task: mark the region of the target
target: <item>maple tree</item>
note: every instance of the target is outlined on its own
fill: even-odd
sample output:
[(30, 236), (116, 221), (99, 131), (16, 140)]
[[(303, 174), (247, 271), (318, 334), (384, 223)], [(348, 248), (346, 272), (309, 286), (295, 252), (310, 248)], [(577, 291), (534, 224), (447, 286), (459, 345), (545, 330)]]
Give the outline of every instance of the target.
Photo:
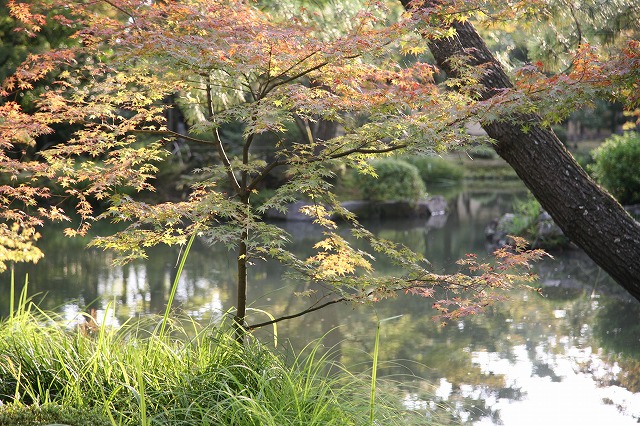
[[(145, 255), (144, 248), (159, 244), (183, 244), (194, 234), (214, 244), (224, 244), (237, 252), (237, 285), (236, 322), (240, 334), (245, 326), (250, 264), (267, 260), (281, 261), (302, 281), (313, 282), (321, 299), (304, 313), (340, 301), (370, 302), (405, 291), (433, 298), (443, 320), (478, 312), (516, 282), (533, 280), (525, 269), (543, 253), (526, 250), (519, 239), (513, 251), (499, 250), (497, 266), (481, 262), (471, 256), (460, 263), (469, 272), (445, 275), (432, 272), (422, 256), (370, 234), (335, 198), (329, 181), (334, 163), (341, 162), (364, 173), (374, 173), (368, 160), (398, 152), (413, 154), (440, 152), (463, 146), (472, 139), (464, 132), (467, 121), (480, 121), (497, 141), (496, 150), (507, 159), (514, 148), (501, 140), (516, 128), (518, 139), (538, 136), (546, 124), (558, 119), (593, 94), (610, 90), (612, 82), (621, 90), (637, 84), (637, 44), (629, 43), (616, 64), (601, 61), (586, 47), (581, 50), (570, 74), (548, 77), (529, 65), (520, 70), (516, 87), (505, 86), (487, 96), (487, 72), (499, 69), (488, 57), (468, 64), (475, 50), (438, 53), (438, 47), (466, 37), (467, 18), (477, 10), (474, 3), (438, 3), (401, 16), (381, 2), (363, 3), (340, 31), (319, 22), (313, 10), (298, 9), (270, 11), (242, 1), (157, 2), (114, 0), (89, 4), (63, 2), (65, 15), (46, 14), (59, 4), (54, 0), (30, 3), (11, 1), (7, 4), (27, 34), (36, 33), (47, 19), (75, 28), (72, 45), (29, 56), (2, 84), (0, 112), (0, 164), (2, 168), (0, 245), (2, 261), (38, 260), (37, 229), (49, 220), (69, 220), (60, 203), (73, 201), (82, 223), (65, 231), (70, 236), (86, 233), (97, 219), (126, 223), (124, 230), (94, 239), (95, 246), (121, 251), (121, 262)], [(149, 201), (159, 164), (168, 159), (167, 144), (176, 139), (211, 149), (218, 161), (195, 171), (188, 197), (180, 201)], [(324, 229), (324, 238), (315, 245), (316, 254), (303, 259), (287, 250), (288, 236), (280, 227), (261, 218), (268, 209), (285, 210), (292, 201), (305, 199), (303, 211)], [(20, 153), (63, 122), (77, 129), (69, 140), (39, 152), (39, 158), (29, 159)], [(527, 162), (515, 168), (536, 195), (539, 185), (564, 185)], [(166, 127), (167, 98), (171, 96), (190, 119), (188, 135)], [(35, 112), (24, 112), (15, 99), (33, 89), (35, 83), (51, 75), (56, 81), (40, 95)], [(388, 256), (403, 268), (403, 275), (382, 278), (374, 272), (373, 254)], [(440, 66), (452, 77), (441, 86), (434, 81), (437, 68), (414, 57), (426, 49), (422, 38), (426, 36)], [(258, 197), (265, 179), (276, 169), (284, 170), (287, 181), (264, 199)], [(343, 133), (325, 140), (313, 124), (321, 121), (336, 123)], [(256, 143), (270, 142), (274, 157), (266, 161), (252, 152)], [(543, 204), (556, 218), (565, 212), (554, 197)], [(228, 124), (242, 128), (241, 142), (224, 136)], [(370, 253), (351, 246), (349, 238), (368, 240)], [(637, 92), (620, 92), (631, 109), (638, 104)], [(520, 143), (515, 159), (532, 153), (530, 144)], [(96, 199), (108, 206), (105, 211), (96, 210)], [(519, 10), (496, 9), (495, 16)], [(569, 181), (582, 172), (572, 168)], [(524, 274), (511, 272), (524, 265)]]

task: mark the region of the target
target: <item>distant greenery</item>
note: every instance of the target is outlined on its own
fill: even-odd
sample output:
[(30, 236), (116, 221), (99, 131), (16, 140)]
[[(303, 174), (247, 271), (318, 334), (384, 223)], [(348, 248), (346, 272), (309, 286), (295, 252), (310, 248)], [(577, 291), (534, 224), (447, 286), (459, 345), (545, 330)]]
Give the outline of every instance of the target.
[(426, 195), (426, 187), (420, 176), (419, 170), (413, 165), (401, 160), (390, 158), (385, 158), (371, 162), (377, 176), (378, 177), (364, 174), (359, 175), (355, 182), (360, 188), (361, 195), (364, 200), (377, 201), (398, 201), (402, 200), (411, 201), (417, 201)]
[(424, 156), (403, 157), (403, 160), (416, 167), (422, 180), (427, 184), (438, 184), (458, 182), (464, 177), (464, 169), (451, 161), (440, 157)]
[(614, 135), (593, 151), (594, 164), (590, 165), (589, 169), (597, 181), (605, 187), (621, 204), (633, 204), (640, 203), (640, 134), (636, 132), (627, 132), (622, 135)]
[(465, 159), (464, 163), (465, 171), (465, 180), (516, 180), (518, 177), (514, 170), (502, 159), (496, 159), (492, 160), (488, 159), (479, 159), (475, 156), (473, 160), (469, 160)]
[(592, 151), (588, 152), (584, 151), (576, 151), (572, 153), (574, 157), (578, 163), (584, 170), (589, 171), (591, 166), (594, 162)]
[(474, 145), (465, 150), (465, 154), (469, 156), (473, 159), (494, 159), (498, 158), (498, 154), (495, 152), (494, 148), (486, 144), (481, 144), (477, 145)]
[(513, 220), (506, 229), (506, 233), (521, 236), (531, 239), (531, 238), (535, 238), (537, 221), (542, 211), (542, 207), (532, 195), (523, 200), (521, 199), (516, 200), (513, 204), (514, 216)]
[(567, 126), (559, 125), (553, 125), (552, 128), (553, 131), (558, 138), (563, 144), (567, 144), (568, 140), (568, 131), (566, 127)]

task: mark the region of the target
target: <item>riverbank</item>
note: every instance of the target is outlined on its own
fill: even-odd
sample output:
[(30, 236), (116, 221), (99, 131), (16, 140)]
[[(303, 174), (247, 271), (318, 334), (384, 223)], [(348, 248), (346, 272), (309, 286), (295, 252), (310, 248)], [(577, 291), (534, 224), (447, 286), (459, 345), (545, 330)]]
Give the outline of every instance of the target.
[[(129, 322), (119, 327), (110, 327), (99, 318), (88, 316), (70, 319), (52, 312), (41, 311), (23, 298), (17, 309), (0, 323), (0, 426), (31, 426), (56, 423), (74, 426), (141, 425), (350, 425), (369, 424), (371, 404), (369, 378), (354, 375), (329, 360), (327, 353), (319, 354), (318, 345), (311, 345), (296, 354), (270, 349), (248, 335), (246, 344), (239, 344), (222, 323), (201, 327), (191, 318), (175, 319), (152, 317)], [(377, 395), (374, 411), (375, 421), (387, 425), (406, 425), (417, 415), (402, 408), (400, 400), (390, 393)]]

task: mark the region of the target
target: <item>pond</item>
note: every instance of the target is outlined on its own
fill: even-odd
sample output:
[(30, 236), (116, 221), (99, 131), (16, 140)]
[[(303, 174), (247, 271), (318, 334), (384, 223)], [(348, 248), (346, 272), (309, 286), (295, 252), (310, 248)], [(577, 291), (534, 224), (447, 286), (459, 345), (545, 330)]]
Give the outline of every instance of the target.
[[(322, 344), (331, 350), (331, 356), (355, 371), (370, 368), (377, 321), (398, 315), (403, 317), (381, 323), (379, 375), (409, 409), (443, 411), (469, 425), (532, 425), (545, 424), (615, 425), (636, 424), (640, 418), (640, 305), (579, 251), (567, 250), (536, 266), (545, 297), (532, 291), (514, 290), (510, 300), (492, 307), (485, 312), (441, 327), (430, 318), (434, 315), (428, 300), (404, 295), (370, 306), (334, 305), (306, 316), (278, 324), (277, 333), (280, 348), (287, 340), (293, 348), (302, 348), (312, 340), (322, 338)], [(86, 246), (87, 240), (63, 238), (60, 233), (46, 232), (41, 243), (47, 256), (36, 265), (16, 265), (18, 288), (28, 272), (29, 291), (43, 308), (60, 311), (71, 320), (88, 305), (96, 309), (99, 320), (109, 305), (108, 320), (118, 324), (133, 316), (163, 312), (175, 277), (179, 248), (157, 248), (150, 250), (148, 259), (123, 266), (111, 266), (112, 255)], [(437, 270), (450, 268), (454, 261), (470, 251), (488, 257), (484, 228), (494, 218), (511, 209), (514, 198), (524, 196), (523, 190), (464, 191), (449, 196), (449, 214), (424, 220), (371, 222), (367, 224), (373, 232), (424, 253)], [(174, 307), (203, 321), (216, 321), (235, 301), (233, 274), (235, 263), (232, 255), (223, 249), (208, 247), (197, 240), (189, 255), (177, 291)], [(268, 319), (264, 311), (276, 316), (303, 310), (310, 301), (291, 294), (304, 289), (303, 285), (286, 279), (277, 264), (257, 262), (251, 273), (252, 321), (256, 322)], [(308, 223), (284, 223), (293, 238), (294, 250), (304, 252), (320, 238), (318, 230)], [(0, 290), (8, 295), (10, 278), (6, 273), (0, 277)], [(272, 327), (259, 331), (265, 342), (272, 342)], [(0, 316), (7, 316), (8, 302), (0, 303)], [(381, 270), (392, 267), (380, 263)]]

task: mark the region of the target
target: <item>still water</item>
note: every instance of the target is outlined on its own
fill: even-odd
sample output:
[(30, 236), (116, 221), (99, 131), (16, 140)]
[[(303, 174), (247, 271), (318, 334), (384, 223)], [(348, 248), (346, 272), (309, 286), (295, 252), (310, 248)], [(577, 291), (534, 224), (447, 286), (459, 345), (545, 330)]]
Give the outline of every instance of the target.
[[(285, 341), (297, 349), (322, 336), (322, 344), (331, 349), (333, 357), (354, 371), (370, 367), (377, 321), (398, 315), (403, 317), (382, 323), (379, 376), (397, 384), (394, 391), (407, 407), (425, 412), (440, 410), (468, 425), (632, 425), (640, 421), (640, 305), (581, 253), (569, 249), (536, 266), (545, 297), (529, 291), (514, 291), (509, 301), (492, 307), (485, 313), (440, 327), (430, 319), (434, 314), (427, 300), (405, 295), (370, 306), (334, 305), (310, 315), (278, 324), (277, 334), (281, 347)], [(108, 321), (118, 324), (133, 316), (163, 312), (176, 272), (179, 249), (157, 248), (149, 251), (149, 259), (114, 268), (112, 255), (86, 246), (87, 240), (63, 238), (59, 233), (45, 233), (42, 243), (46, 256), (38, 265), (18, 265), (15, 272), (19, 284), (29, 274), (29, 291), (43, 308), (57, 310), (72, 320), (83, 308), (96, 307), (100, 319), (109, 305)], [(367, 224), (376, 234), (394, 240), (426, 254), (436, 269), (445, 270), (466, 253), (489, 254), (483, 231), (490, 220), (511, 209), (513, 198), (524, 194), (511, 190), (483, 192), (466, 191), (449, 196), (449, 214), (428, 220), (388, 221)], [(174, 307), (203, 321), (215, 321), (235, 300), (233, 281), (234, 259), (225, 249), (211, 248), (196, 240), (180, 279)], [(310, 301), (292, 294), (305, 289), (304, 285), (287, 279), (277, 264), (259, 262), (252, 268), (250, 301), (254, 307), (278, 316), (304, 309)], [(307, 223), (288, 223), (283, 225), (293, 237), (294, 251), (303, 252), (319, 239), (319, 230)], [(0, 291), (8, 295), (9, 276), (0, 276)], [(268, 319), (262, 311), (254, 310), (250, 324)], [(264, 340), (272, 343), (273, 328), (261, 331)], [(8, 303), (0, 303), (0, 316), (7, 315)]]

